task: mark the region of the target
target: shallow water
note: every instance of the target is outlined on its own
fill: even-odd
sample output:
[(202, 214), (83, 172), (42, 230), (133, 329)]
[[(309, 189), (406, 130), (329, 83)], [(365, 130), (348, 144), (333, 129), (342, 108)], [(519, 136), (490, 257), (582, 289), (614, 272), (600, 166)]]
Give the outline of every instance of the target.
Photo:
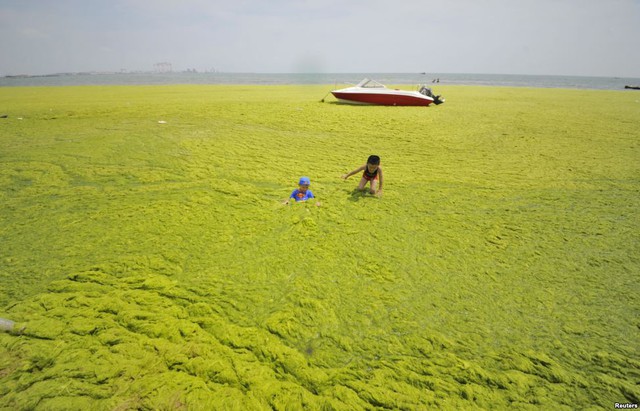
[(545, 75), (484, 74), (474, 73), (220, 73), (168, 72), (168, 73), (66, 73), (38, 76), (18, 76), (0, 77), (0, 87), (112, 85), (173, 85), (177, 84), (224, 85), (237, 85), (241, 84), (256, 85), (333, 85), (340, 88), (347, 84), (355, 85), (365, 78), (374, 79), (384, 84), (401, 84), (408, 85), (429, 84), (437, 87), (454, 85), (475, 86), (480, 85), (494, 87), (524, 87), (603, 90), (623, 90), (627, 86), (640, 85), (640, 78), (600, 77)]
[[(615, 402), (638, 402), (640, 374), (638, 281), (640, 161), (638, 125), (640, 103), (634, 94), (622, 92), (441, 86), (446, 103), (433, 108), (357, 107), (318, 102), (327, 91), (321, 86), (107, 86), (0, 89), (0, 108), (10, 116), (0, 120), (0, 317), (15, 321), (18, 332), (0, 334), (0, 407), (15, 409), (379, 409), (612, 408)], [(381, 199), (352, 192), (359, 179), (340, 180), (340, 175), (359, 166), (372, 153), (381, 155), (386, 189)], [(307, 204), (281, 205), (301, 175), (308, 175), (322, 207)]]

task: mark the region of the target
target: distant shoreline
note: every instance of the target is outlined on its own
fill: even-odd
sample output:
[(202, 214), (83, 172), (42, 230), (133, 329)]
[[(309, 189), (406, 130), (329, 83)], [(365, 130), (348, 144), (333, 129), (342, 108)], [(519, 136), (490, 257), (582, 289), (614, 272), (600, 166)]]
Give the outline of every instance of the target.
[[(216, 74), (225, 75), (254, 75), (277, 76), (283, 75), (290, 76), (304, 76), (311, 75), (316, 76), (339, 75), (362, 74), (358, 72), (319, 73), (281, 72), (275, 73), (251, 72), (235, 72), (213, 71), (198, 71), (194, 69), (192, 70), (162, 72), (154, 71), (99, 71), (77, 72), (63, 72), (39, 74), (9, 74), (0, 76), (0, 78), (35, 78), (52, 77), (75, 76), (117, 75), (181, 75), (185, 74), (206, 75)], [(419, 72), (413, 73), (408, 72), (404, 73), (376, 73), (378, 74), (435, 76), (436, 75), (449, 75), (458, 76), (462, 75), (495, 76), (554, 77), (598, 78), (607, 79), (637, 79), (633, 77), (611, 76), (562, 75), (544, 74), (516, 74), (494, 73), (437, 73)]]

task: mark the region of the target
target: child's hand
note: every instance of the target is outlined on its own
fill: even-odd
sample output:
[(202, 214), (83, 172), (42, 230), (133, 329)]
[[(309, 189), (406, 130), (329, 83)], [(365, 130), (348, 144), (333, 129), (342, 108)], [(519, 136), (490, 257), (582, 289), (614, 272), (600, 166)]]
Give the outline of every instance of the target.
[(342, 174), (342, 179), (346, 180), (348, 178), (348, 174), (344, 174), (343, 176)]

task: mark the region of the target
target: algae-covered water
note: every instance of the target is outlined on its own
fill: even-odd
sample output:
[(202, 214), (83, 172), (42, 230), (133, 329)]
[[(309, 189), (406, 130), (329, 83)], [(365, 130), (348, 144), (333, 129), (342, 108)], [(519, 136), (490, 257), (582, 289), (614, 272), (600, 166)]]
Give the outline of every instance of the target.
[[(612, 409), (615, 403), (640, 403), (640, 234), (640, 95), (634, 92), (497, 88), (446, 86), (437, 89), (448, 101), (438, 107), (357, 107), (319, 101), (330, 87), (319, 86), (180, 86), (0, 88), (0, 151), (0, 317), (17, 322), (12, 332), (0, 332), (0, 409), (195, 410), (554, 409)], [(354, 192), (359, 176), (343, 181), (339, 176), (363, 164), (369, 154), (380, 154), (385, 175), (384, 195), (380, 198)], [(282, 204), (302, 174), (311, 177), (311, 188), (322, 204)]]

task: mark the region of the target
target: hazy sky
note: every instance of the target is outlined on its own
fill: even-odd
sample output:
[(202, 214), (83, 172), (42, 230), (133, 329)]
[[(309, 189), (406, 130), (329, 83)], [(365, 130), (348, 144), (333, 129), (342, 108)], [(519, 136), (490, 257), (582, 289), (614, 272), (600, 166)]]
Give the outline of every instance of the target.
[(640, 0), (264, 0), (39, 0), (0, 0), (0, 75), (90, 71), (153, 70), (155, 62), (171, 62), (174, 70), (194, 69), (201, 71), (213, 68), (229, 72), (390, 72), (540, 74), (640, 77)]

